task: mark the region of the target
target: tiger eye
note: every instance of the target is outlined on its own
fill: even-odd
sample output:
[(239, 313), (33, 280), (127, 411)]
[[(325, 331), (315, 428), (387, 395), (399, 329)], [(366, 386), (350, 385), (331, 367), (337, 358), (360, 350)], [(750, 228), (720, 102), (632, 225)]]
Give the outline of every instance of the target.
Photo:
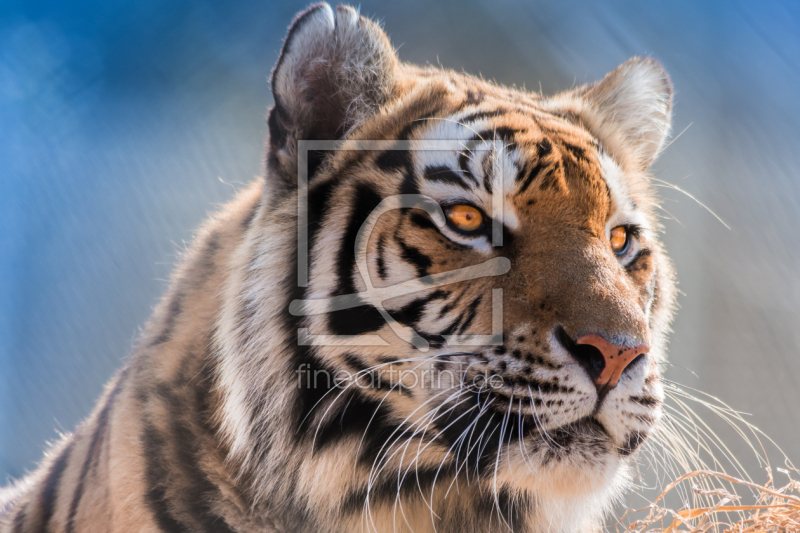
[(446, 213), (447, 219), (454, 228), (466, 232), (472, 232), (481, 228), (483, 223), (483, 216), (477, 208), (467, 205), (455, 205), (447, 208)]
[(627, 247), (628, 241), (628, 236), (626, 228), (622, 226), (618, 226), (611, 230), (609, 240), (612, 250), (616, 254), (620, 254), (624, 252)]

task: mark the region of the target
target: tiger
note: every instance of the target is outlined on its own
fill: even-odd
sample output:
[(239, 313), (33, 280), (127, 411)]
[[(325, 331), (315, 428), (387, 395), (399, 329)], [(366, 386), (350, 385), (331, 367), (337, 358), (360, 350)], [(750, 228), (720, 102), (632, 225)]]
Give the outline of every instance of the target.
[(675, 272), (660, 241), (657, 198), (649, 171), (670, 133), (673, 88), (665, 70), (654, 58), (632, 57), (597, 82), (548, 96), (438, 67), (402, 63), (382, 27), (351, 7), (310, 6), (292, 21), (270, 80), (274, 105), (270, 108), (264, 173), (201, 226), (126, 363), (110, 383), (88, 419), (50, 448), (38, 468), (1, 491), (0, 532), (325, 532), (597, 532), (631, 484), (641, 446), (658, 430), (664, 395), (661, 374), (676, 296)]

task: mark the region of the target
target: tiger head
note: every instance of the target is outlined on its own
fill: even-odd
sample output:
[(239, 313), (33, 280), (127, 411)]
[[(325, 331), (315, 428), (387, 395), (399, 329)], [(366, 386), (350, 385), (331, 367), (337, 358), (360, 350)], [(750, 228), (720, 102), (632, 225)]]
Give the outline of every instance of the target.
[(275, 104), (269, 115), (267, 206), (298, 220), (299, 249), (291, 274), (292, 294), (288, 302), (293, 354), (291, 374), (298, 391), (296, 422), (316, 454), (337, 445), (360, 457), (375, 498), (381, 484), (398, 491), (398, 475), (405, 473), (415, 487), (447, 478), (494, 488), (495, 494), (528, 494), (537, 499), (606, 499), (623, 486), (630, 457), (658, 426), (663, 396), (660, 373), (675, 296), (672, 268), (659, 242), (653, 188), (646, 172), (664, 145), (670, 126), (672, 90), (667, 74), (654, 59), (631, 58), (598, 82), (548, 97), (438, 68), (420, 68), (401, 63), (382, 29), (350, 8), (319, 4), (298, 17), (293, 24), (271, 78)]

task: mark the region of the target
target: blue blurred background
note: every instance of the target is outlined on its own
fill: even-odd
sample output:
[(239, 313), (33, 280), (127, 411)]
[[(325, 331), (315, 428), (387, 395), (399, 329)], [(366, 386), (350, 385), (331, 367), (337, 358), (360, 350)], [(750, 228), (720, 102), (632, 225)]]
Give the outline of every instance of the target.
[[(186, 0), (3, 0), (0, 11), (0, 483), (25, 473), (40, 458), (46, 442), (71, 429), (89, 412), (104, 383), (129, 353), (185, 244), (206, 214), (261, 172), (267, 107), (272, 104), (267, 80), (289, 22), (305, 1)], [(414, 0), (402, 2), (361, 1), (361, 12), (381, 19), (404, 61), (437, 64), (549, 93), (598, 78), (631, 55), (651, 55), (664, 63), (676, 86), (674, 132), (681, 133), (655, 166), (656, 177), (691, 192), (730, 225), (730, 231), (689, 197), (663, 185), (667, 245), (677, 266), (682, 291), (667, 376), (718, 397), (742, 411), (796, 459), (800, 459), (800, 67), (800, 3), (793, 1), (628, 1)], [(727, 431), (721, 420), (706, 412), (703, 416), (750, 468), (758, 468), (746, 446)]]

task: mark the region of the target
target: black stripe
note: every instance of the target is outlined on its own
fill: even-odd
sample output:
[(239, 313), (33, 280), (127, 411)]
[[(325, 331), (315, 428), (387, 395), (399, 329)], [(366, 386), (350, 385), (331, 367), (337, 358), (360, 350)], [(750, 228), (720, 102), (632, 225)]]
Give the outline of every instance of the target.
[(618, 448), (618, 453), (623, 457), (631, 455), (639, 446), (645, 442), (648, 436), (646, 432), (633, 432), (628, 436), (624, 445), (620, 448)]
[(525, 172), (526, 168), (527, 167), (523, 165), (522, 167), (517, 166), (518, 170), (517, 173), (515, 177), (515, 183), (519, 183), (529, 174)]
[[(334, 294), (339, 295), (355, 294), (356, 290), (353, 278), (354, 272), (356, 238), (361, 227), (367, 218), (378, 205), (381, 199), (377, 192), (370, 186), (366, 184), (360, 184), (355, 189), (350, 217), (343, 236), (335, 266), (337, 277), (337, 288)], [(328, 313), (328, 326), (332, 333), (340, 335), (356, 335), (379, 329), (384, 325), (384, 320), (375, 308), (370, 305), (363, 305), (352, 308)]]
[(475, 317), (477, 312), (477, 308), (481, 302), (483, 296), (479, 295), (470, 303), (468, 309), (466, 317), (463, 322), (459, 330), (459, 333), (464, 333), (471, 324)]
[(367, 365), (358, 355), (348, 352), (343, 357), (348, 368), (354, 372), (351, 378), (355, 382), (353, 386), (376, 389), (386, 392), (395, 392), (401, 394), (410, 396), (412, 392), (399, 382), (393, 385), (390, 383), (391, 375), (389, 376), (389, 380), (384, 380), (379, 368), (374, 368)]
[(368, 371), (369, 367), (358, 355), (351, 352), (343, 354), (343, 358), (346, 364), (356, 373), (362, 373)]
[(485, 98), (485, 94), (480, 90), (471, 89), (467, 89), (466, 93), (466, 97), (463, 103), (464, 106), (473, 105), (479, 104)]
[(160, 334), (148, 345), (148, 349), (169, 341), (172, 335), (176, 321), (182, 310), (184, 295), (181, 291), (177, 290), (170, 300), (168, 304), (166, 315), (164, 319), (164, 325)]
[(540, 158), (535, 166), (531, 168), (526, 177), (518, 192), (520, 194), (526, 191), (534, 180), (543, 169), (546, 163)]
[[(386, 404), (369, 400), (367, 405), (361, 406), (359, 410), (350, 412), (353, 414), (359, 413), (363, 418), (364, 429), (358, 429), (353, 433), (365, 436), (358, 458), (360, 463), (366, 468), (371, 469), (376, 460), (381, 449), (391, 438), (395, 438), (401, 433), (400, 424), (397, 419), (392, 417)], [(370, 423), (369, 421), (372, 413), (377, 413)], [(366, 416), (367, 412), (371, 415)]]
[(629, 396), (629, 400), (643, 406), (648, 407), (654, 407), (659, 405), (662, 403), (659, 399), (647, 396), (637, 396)]
[[(479, 143), (491, 140), (501, 139), (507, 143), (509, 147), (513, 148), (516, 144), (514, 140), (515, 136), (519, 133), (518, 129), (502, 126), (489, 130), (485, 130), (477, 134), (472, 138), (465, 142), (465, 149), (459, 154), (458, 163), (463, 175), (477, 186), (479, 182), (469, 169), (470, 155), (475, 156), (473, 150)], [(487, 191), (491, 193), (492, 190), (490, 169), (484, 168), (484, 176), (483, 183)]]
[(376, 164), (379, 169), (385, 172), (389, 172), (406, 169), (411, 166), (411, 153), (407, 150), (402, 150), (397, 149), (393, 150), (387, 150), (376, 158)]
[(142, 437), (143, 455), (146, 461), (145, 478), (148, 487), (145, 493), (145, 499), (159, 529), (167, 533), (191, 533), (185, 524), (174, 518), (169, 509), (166, 490), (167, 486), (168, 471), (161, 454), (162, 450), (165, 445), (164, 440), (152, 423), (147, 421)]
[(381, 280), (385, 280), (387, 277), (387, 272), (385, 262), (385, 235), (381, 234), (378, 241), (377, 246), (377, 251), (376, 266), (378, 275)]
[[(543, 169), (546, 163), (542, 160), (552, 152), (552, 143), (546, 138), (544, 138), (537, 143), (537, 154), (538, 158), (537, 163), (528, 173), (523, 184), (520, 189), (519, 193), (525, 192), (529, 187), (533, 181)], [(523, 174), (521, 170), (516, 177), (517, 182), (523, 179)]]
[[(457, 460), (459, 465), (463, 465), (467, 469), (484, 473), (492, 471), (497, 447), (486, 446), (490, 440), (497, 442), (497, 436), (501, 428), (503, 416), (491, 407), (479, 411), (479, 405), (484, 405), (487, 400), (485, 393), (480, 399), (479, 403), (477, 391), (465, 391), (461, 396), (462, 402), (456, 407), (447, 411), (447, 415), (436, 418), (433, 423), (448, 448), (456, 446)], [(473, 408), (470, 413), (465, 414), (469, 408)], [(463, 400), (468, 396), (472, 401)]]
[(412, 264), (416, 269), (418, 278), (424, 277), (428, 275), (428, 270), (433, 264), (431, 259), (417, 248), (406, 244), (402, 239), (395, 234), (395, 240), (401, 249), (401, 258), (408, 263)]
[(380, 203), (381, 199), (377, 192), (370, 186), (366, 184), (359, 184), (353, 194), (352, 209), (341, 243), (339, 253), (336, 261), (337, 283), (336, 295), (352, 294), (356, 291), (353, 279), (353, 270), (355, 262), (355, 248), (358, 232), (368, 217)]
[(495, 140), (500, 139), (508, 143), (514, 144), (516, 135), (521, 132), (518, 129), (506, 126), (500, 126), (489, 130), (485, 130), (476, 135), (475, 139), (482, 140)]
[[(541, 160), (551, 153), (552, 149), (552, 145), (547, 138), (543, 138), (542, 140), (537, 143), (537, 159), (541, 165)], [(514, 180), (518, 182), (522, 180), (524, 176), (523, 170), (521, 169)], [(530, 176), (530, 173), (527, 175)]]
[(234, 533), (223, 518), (212, 511), (211, 504), (212, 497), (221, 497), (221, 491), (208, 477), (200, 467), (199, 460), (201, 453), (196, 441), (196, 436), (188, 424), (180, 419), (181, 414), (177, 412), (179, 403), (174, 400), (171, 405), (171, 428), (177, 453), (178, 464), (183, 475), (188, 481), (187, 486), (189, 490), (184, 493), (184, 503), (190, 514), (206, 533)]
[[(212, 510), (211, 501), (221, 498), (221, 491), (208, 477), (200, 465), (201, 451), (197, 440), (203, 437), (195, 431), (185, 417), (188, 413), (197, 412), (201, 405), (194, 404), (191, 398), (186, 398), (167, 384), (157, 384), (154, 391), (168, 410), (169, 435), (163, 435), (150, 419), (146, 421), (143, 438), (144, 456), (146, 460), (147, 502), (160, 528), (170, 533), (193, 532), (202, 531), (208, 533), (234, 533), (223, 518)], [(170, 503), (176, 499), (180, 500), (180, 506), (192, 520), (191, 526), (176, 517), (170, 508)], [(167, 492), (170, 482), (177, 482), (186, 484), (177, 494)], [(202, 388), (211, 385), (204, 382), (195, 385)], [(170, 444), (174, 453), (168, 456), (167, 449)]]
[(567, 151), (572, 154), (575, 159), (579, 161), (588, 161), (585, 150), (579, 147), (569, 143), (563, 142), (561, 143)]
[(410, 195), (417, 194), (421, 193), (419, 187), (416, 174), (413, 168), (409, 167), (406, 171), (401, 184), (399, 188), (399, 194)]
[(561, 167), (561, 163), (559, 160), (552, 168), (551, 167), (540, 182), (539, 189), (543, 191), (550, 189), (558, 190), (558, 178), (557, 173)]
[(73, 439), (64, 449), (60, 454), (51, 467), (49, 473), (44, 481), (42, 490), (39, 498), (41, 506), (40, 521), (40, 531), (48, 531), (48, 526), (53, 514), (61, 478), (68, 464), (70, 456), (75, 444)]
[(328, 314), (328, 326), (333, 334), (342, 335), (359, 335), (379, 330), (385, 323), (384, 319), (376, 309), (370, 305), (363, 304), (358, 307), (330, 312)]
[(396, 311), (389, 312), (393, 318), (399, 322), (406, 325), (411, 326), (415, 325), (420, 319), (426, 305), (431, 302), (439, 299), (443, 299), (449, 296), (451, 292), (444, 290), (437, 290), (424, 297), (416, 299)]
[[(332, 376), (335, 370), (329, 367), (313, 355), (312, 349), (306, 348), (307, 352), (304, 361), (290, 370), (297, 375), (298, 382), (297, 411), (297, 430), (305, 432), (310, 428), (313, 421), (311, 415), (316, 409), (325, 412), (323, 401), (331, 401), (336, 397), (333, 388)], [(299, 437), (306, 437), (303, 432)]]
[[(414, 131), (426, 125), (432, 118), (436, 118), (441, 112), (441, 107), (437, 107), (432, 110), (426, 112), (407, 124), (401, 131), (398, 136), (398, 140), (409, 140)], [(413, 109), (407, 110), (409, 114), (414, 114), (420, 112), (420, 110)], [(444, 89), (439, 91), (441, 96), (445, 96), (448, 90)], [(435, 101), (435, 96), (430, 94), (431, 101)]]
[(86, 457), (82, 465), (77, 485), (71, 503), (67, 520), (66, 533), (74, 533), (75, 529), (75, 519), (79, 505), (83, 495), (85, 482), (89, 468), (93, 461), (96, 460), (98, 455), (97, 450), (99, 444), (105, 433), (108, 422), (109, 413), (114, 402), (121, 389), (128, 372), (127, 366), (120, 375), (114, 388), (107, 399), (103, 408), (99, 413), (96, 425), (87, 453)]
[[(313, 249), (317, 234), (321, 228), (329, 207), (330, 201), (340, 180), (340, 175), (338, 174), (323, 182), (317, 183), (313, 186), (309, 187), (308, 196), (308, 228), (309, 254)], [(291, 274), (296, 274), (296, 268)]]
[(521, 495), (512, 493), (510, 489), (500, 486), (496, 495), (489, 491), (479, 493), (479, 502), (475, 504), (476, 516), (489, 517), (489, 523), (494, 522), (494, 517), (500, 514), (497, 518), (497, 526), (506, 529), (510, 528), (511, 533), (527, 531), (527, 517), (530, 513), (533, 506), (533, 499), (526, 492)]
[(466, 116), (459, 120), (458, 122), (462, 124), (466, 124), (488, 118), (496, 117), (504, 114), (509, 111), (506, 109), (495, 109), (497, 110), (485, 111), (479, 111)]
[(364, 437), (361, 453), (360, 460), (377, 453), (389, 435), (384, 435), (384, 441), (375, 435), (381, 435), (386, 427), (397, 428), (390, 421), (387, 408), (382, 402), (366, 397), (355, 387), (351, 387), (339, 397), (338, 390), (329, 395), (337, 398), (337, 407), (330, 410), (326, 407), (319, 412), (324, 413), (324, 418), (308, 430), (308, 434), (314, 439), (314, 452), (322, 451), (345, 438), (355, 436), (360, 438)]
[(453, 322), (444, 329), (439, 334), (442, 338), (447, 335), (452, 335), (460, 325), (464, 315), (460, 315), (455, 318)]
[(351, 514), (363, 512), (367, 497), (369, 496), (370, 505), (376, 507), (384, 505), (390, 505), (397, 501), (417, 496), (430, 497), (434, 482), (442, 486), (447, 487), (455, 472), (454, 464), (446, 464), (440, 469), (436, 467), (417, 467), (410, 470), (400, 486), (398, 486), (397, 471), (390, 472), (386, 479), (380, 479), (369, 487), (363, 486), (349, 490), (343, 501), (341, 510), (345, 513)]
[(192, 278), (194, 287), (200, 289), (214, 271), (215, 263), (215, 258), (221, 247), (220, 239), (220, 235), (218, 231), (214, 230), (207, 235), (204, 249), (201, 254), (201, 257), (197, 264), (197, 268), (194, 268), (195, 272)]
[[(501, 487), (496, 491), (476, 491), (463, 493), (462, 498), (470, 498), (463, 502), (468, 513), (448, 517), (448, 522), (454, 527), (453, 531), (493, 531), (499, 529), (507, 529), (511, 533), (526, 531), (527, 524), (526, 519), (533, 509), (533, 498), (526, 492), (516, 493), (505, 487)], [(409, 471), (402, 484), (398, 486), (397, 474), (386, 479), (380, 479), (369, 487), (365, 486), (349, 490), (342, 504), (342, 512), (349, 514), (358, 514), (364, 512), (368, 496), (370, 507), (390, 506), (399, 501), (416, 497), (429, 498), (435, 484), (444, 487), (451, 486), (456, 472), (456, 466), (452, 461), (440, 468), (415, 468)]]
[(424, 177), (430, 181), (435, 181), (455, 185), (470, 190), (471, 188), (464, 178), (455, 172), (450, 168), (446, 166), (430, 166), (425, 168)]
[[(317, 238), (330, 206), (330, 201), (340, 182), (338, 174), (329, 179), (316, 183), (309, 187), (307, 216), (308, 224), (308, 253), (312, 254), (316, 246)], [(295, 300), (305, 299), (305, 288), (297, 285), (298, 258), (296, 251), (291, 258), (292, 265), (287, 271), (287, 296), (284, 306), (285, 311), (283, 315), (285, 328), (290, 338), (295, 339), (301, 318), (288, 313), (289, 305)], [(290, 371), (293, 371), (306, 361), (308, 348), (296, 344), (295, 353)]]
[(458, 294), (455, 299), (444, 306), (440, 311), (438, 318), (441, 319), (455, 307), (461, 299), (466, 293), (466, 289)]
[(410, 221), (418, 227), (422, 229), (430, 229), (438, 231), (438, 228), (426, 213), (426, 216), (416, 211), (411, 213), (409, 217)]
[(466, 177), (477, 186), (480, 185), (478, 181), (474, 176), (469, 168), (469, 155), (476, 144), (472, 144), (468, 141), (466, 144), (466, 149), (459, 154), (458, 163), (460, 169), (465, 177)]

